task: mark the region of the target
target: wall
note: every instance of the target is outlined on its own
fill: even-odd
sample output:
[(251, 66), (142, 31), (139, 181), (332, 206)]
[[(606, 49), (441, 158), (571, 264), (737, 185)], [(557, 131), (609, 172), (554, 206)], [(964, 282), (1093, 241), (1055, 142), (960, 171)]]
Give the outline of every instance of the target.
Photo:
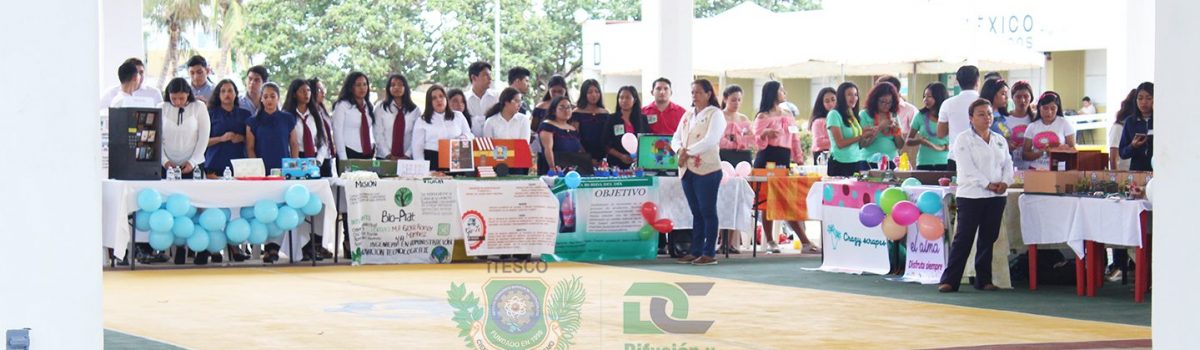
[[(123, 1), (103, 1), (100, 5), (100, 28), (97, 32), (100, 50), (100, 58), (98, 62), (100, 75), (98, 88), (103, 91), (120, 83), (116, 72), (119, 65), (128, 58), (135, 57), (142, 59), (148, 65), (153, 62), (147, 62), (143, 39), (142, 22), (143, 6), (142, 1), (121, 0)], [(152, 72), (147, 65), (147, 73)]]
[[(0, 96), (5, 96), (7, 113), (0, 117), (7, 125), (32, 120), (48, 121), (59, 126), (50, 133), (48, 125), (38, 129), (18, 128), (0, 128), (0, 150), (30, 150), (3, 153), (4, 171), (0, 171), (0, 183), (7, 184), (3, 193), (7, 201), (0, 205), (0, 220), (4, 226), (0, 239), (0, 275), (4, 280), (0, 300), (0, 330), (30, 327), (33, 349), (99, 349), (103, 346), (101, 272), (101, 189), (97, 169), (99, 165), (99, 138), (97, 116), (99, 89), (99, 53), (97, 39), (100, 12), (99, 1), (43, 0), (6, 2), (4, 11), (0, 11), (0, 47), (19, 48), (4, 55), (5, 79), (17, 83), (0, 84)], [(64, 88), (82, 98), (66, 104)], [(53, 150), (29, 148), (33, 145), (46, 145), (51, 134)]]
[(1084, 94), (1084, 68), (1085, 64), (1084, 51), (1061, 51), (1051, 53), (1051, 59), (1047, 63), (1047, 89), (1059, 93), (1064, 105), (1064, 109), (1078, 109), (1078, 105)]
[(1200, 93), (1200, 87), (1194, 83), (1194, 77), (1200, 76), (1200, 65), (1195, 64), (1195, 57), (1200, 56), (1200, 21), (1196, 21), (1195, 14), (1200, 12), (1200, 1), (1163, 1), (1157, 3), (1154, 42), (1156, 49), (1154, 54), (1155, 105), (1157, 119), (1157, 147), (1155, 147), (1154, 212), (1153, 300), (1152, 309), (1153, 347), (1165, 349), (1200, 349), (1200, 332), (1196, 332), (1196, 324), (1200, 323), (1200, 298), (1196, 298), (1196, 291), (1200, 284), (1195, 275), (1195, 252), (1200, 243), (1200, 235), (1196, 235), (1195, 212), (1195, 198), (1200, 197), (1200, 187), (1195, 184), (1195, 175), (1200, 169), (1200, 139), (1194, 136), (1194, 121), (1190, 116), (1194, 114), (1195, 96)]

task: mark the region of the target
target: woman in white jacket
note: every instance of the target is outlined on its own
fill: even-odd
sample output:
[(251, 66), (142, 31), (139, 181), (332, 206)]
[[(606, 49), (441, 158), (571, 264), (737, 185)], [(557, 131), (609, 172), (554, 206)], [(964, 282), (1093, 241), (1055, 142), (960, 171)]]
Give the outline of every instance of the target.
[(722, 176), (720, 169), (719, 143), (726, 126), (725, 117), (711, 82), (701, 79), (692, 83), (691, 90), (694, 107), (686, 112), (675, 131), (671, 144), (673, 150), (677, 153), (683, 190), (693, 217), (691, 252), (677, 261), (682, 264), (707, 265), (716, 264), (715, 250), (718, 228), (717, 195)]
[(162, 107), (162, 135), (158, 135), (162, 142), (162, 157), (161, 162), (164, 168), (168, 169), (178, 167), (185, 178), (191, 178), (195, 167), (199, 166), (204, 162), (210, 130), (210, 120), (208, 110), (204, 103), (196, 99), (188, 82), (182, 78), (176, 78), (170, 81), (164, 93)]

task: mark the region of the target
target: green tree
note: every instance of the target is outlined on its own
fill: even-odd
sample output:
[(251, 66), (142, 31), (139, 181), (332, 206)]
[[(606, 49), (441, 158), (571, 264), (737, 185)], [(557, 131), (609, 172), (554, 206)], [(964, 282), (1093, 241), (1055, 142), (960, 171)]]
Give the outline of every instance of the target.
[(694, 12), (697, 18), (704, 18), (713, 16), (732, 8), (745, 2), (753, 2), (762, 7), (773, 12), (787, 12), (811, 10), (819, 9), (820, 7), (815, 0), (753, 0), (749, 1), (745, 0), (696, 0)]
[(168, 36), (168, 45), (165, 60), (159, 78), (158, 86), (164, 86), (165, 80), (177, 65), (181, 49), (186, 43), (182, 35), (185, 29), (200, 26), (206, 30), (208, 29), (208, 18), (204, 13), (204, 7), (210, 0), (146, 0), (143, 5), (143, 9), (151, 23), (166, 31)]

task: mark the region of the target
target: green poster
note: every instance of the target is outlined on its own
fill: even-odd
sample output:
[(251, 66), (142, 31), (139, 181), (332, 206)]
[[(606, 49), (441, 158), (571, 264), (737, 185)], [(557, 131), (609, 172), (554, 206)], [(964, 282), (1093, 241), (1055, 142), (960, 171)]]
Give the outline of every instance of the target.
[(648, 259), (657, 258), (658, 234), (644, 238), (639, 232), (646, 223), (640, 214), (642, 203), (658, 200), (657, 179), (652, 177), (632, 177), (628, 178), (585, 178), (576, 189), (568, 189), (561, 179), (557, 179), (551, 189), (560, 202), (559, 219), (559, 231), (554, 255), (543, 255), (544, 259), (551, 261), (594, 261)]

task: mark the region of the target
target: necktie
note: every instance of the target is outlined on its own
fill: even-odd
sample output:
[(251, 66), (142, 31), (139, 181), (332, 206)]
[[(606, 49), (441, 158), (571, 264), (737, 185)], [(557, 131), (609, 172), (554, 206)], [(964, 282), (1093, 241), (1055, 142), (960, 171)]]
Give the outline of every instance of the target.
[(391, 151), (391, 155), (397, 157), (404, 157), (404, 139), (406, 124), (402, 108), (397, 107), (397, 112), (393, 127)]
[(301, 116), (301, 123), (303, 126), (303, 147), (304, 157), (316, 157), (316, 152), (314, 144), (311, 130), (308, 125), (307, 121), (311, 116), (306, 114)]
[(360, 139), (360, 144), (363, 156), (367, 158), (373, 158), (374, 154), (370, 139), (370, 124), (369, 124), (365, 107), (361, 105), (358, 108), (361, 114), (359, 133)]

